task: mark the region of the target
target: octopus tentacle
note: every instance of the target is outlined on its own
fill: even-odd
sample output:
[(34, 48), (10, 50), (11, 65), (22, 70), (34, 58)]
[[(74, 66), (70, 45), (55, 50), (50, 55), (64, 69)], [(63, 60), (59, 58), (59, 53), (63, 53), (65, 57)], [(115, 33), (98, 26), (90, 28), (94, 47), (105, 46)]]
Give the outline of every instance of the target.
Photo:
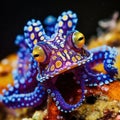
[(91, 86), (96, 86), (100, 85), (100, 86), (104, 84), (110, 84), (108, 83), (113, 82), (113, 80), (116, 80), (108, 74), (99, 73), (95, 74), (92, 73), (92, 74), (87, 71), (87, 69), (83, 69), (85, 70), (81, 73), (83, 74), (81, 77), (82, 80), (85, 80), (86, 85)]
[(44, 89), (44, 87), (43, 87), (39, 84), (38, 83), (37, 87), (35, 87), (34, 91), (29, 93), (22, 94), (21, 92), (21, 94), (19, 93), (15, 94), (17, 93), (10, 95), (8, 93), (8, 95), (1, 97), (1, 99), (6, 106), (13, 108), (27, 107), (36, 106), (40, 104), (44, 101), (46, 97), (46, 93)]
[(24, 40), (22, 36), (18, 36), (16, 39), (16, 43), (20, 45), (18, 46), (22, 46), (21, 47), (18, 52), (17, 54), (18, 56), (18, 65), (17, 69), (13, 71), (14, 85), (15, 86), (10, 85), (9, 83), (8, 88), (7, 90), (3, 90), (3, 92), (4, 96), (13, 95), (11, 94), (23, 93), (21, 94), (25, 93), (32, 92), (37, 85), (38, 83), (36, 79), (36, 76), (38, 72), (37, 69), (38, 66), (37, 63), (32, 57), (30, 53), (30, 49), (26, 48), (27, 47), (24, 41), (23, 43), (23, 39)]
[(39, 20), (32, 19), (32, 20), (27, 22), (27, 24), (24, 28), (24, 32), (25, 40), (28, 45), (30, 48), (31, 50), (34, 46), (34, 44), (35, 46), (38, 42), (43, 41), (48, 39), (48, 37), (45, 32), (41, 23)]
[(83, 102), (85, 98), (84, 92), (85, 88), (85, 84), (83, 80), (80, 84), (81, 85), (81, 89), (82, 93), (81, 92), (81, 97), (80, 101), (75, 104), (70, 104), (66, 103), (59, 91), (58, 92), (57, 88), (53, 87), (53, 88), (47, 90), (48, 94), (50, 94), (53, 99), (55, 102), (58, 109), (59, 110), (66, 113), (69, 112), (73, 111), (75, 109), (80, 106)]
[(17, 54), (18, 56), (18, 68), (13, 72), (14, 82), (14, 89), (18, 90), (20, 92), (25, 92), (23, 91), (30, 92), (34, 89), (30, 89), (28, 88), (32, 88), (29, 86), (33, 86), (33, 88), (37, 85), (38, 82), (36, 80), (36, 76), (38, 72), (37, 69), (38, 66), (36, 61), (35, 61), (31, 55), (31, 50), (26, 47), (28, 47), (25, 42), (25, 39), (22, 37), (18, 36), (16, 39), (16, 41), (19, 45), (21, 47), (18, 52)]
[(63, 35), (67, 35), (67, 34), (75, 29), (77, 22), (78, 18), (77, 20), (77, 15), (71, 11), (66, 11), (68, 12), (63, 12), (61, 16), (58, 17), (56, 26), (55, 27), (56, 31), (62, 34)]
[(106, 53), (105, 54), (104, 67), (107, 72), (108, 73), (113, 76), (118, 73), (116, 68), (113, 66), (115, 61), (115, 56), (116, 58), (117, 53), (114, 47), (113, 49), (109, 47), (110, 51), (109, 49), (110, 53), (110, 55), (108, 52)]
[(57, 18), (53, 16), (49, 15), (51, 16), (46, 17), (44, 21), (46, 34), (49, 36), (50, 36), (56, 32), (54, 31), (57, 20)]
[(3, 95), (0, 96), (1, 101), (7, 106), (9, 107), (16, 108), (20, 107), (37, 106), (39, 104), (43, 103), (42, 102), (46, 97), (46, 93), (42, 86), (40, 85), (36, 79), (37, 73), (38, 73), (37, 69), (38, 65), (36, 61), (35, 61), (31, 55), (31, 50), (29, 49), (27, 44), (26, 44), (24, 36), (19, 36), (21, 35), (17, 36), (15, 43), (20, 46), (20, 48), (17, 54), (18, 56), (18, 66), (16, 70), (14, 71), (13, 72), (14, 82), (14, 86), (10, 85), (8, 85), (8, 89), (4, 89), (3, 91)]
[(31, 51), (32, 50), (28, 49), (28, 46), (25, 41), (25, 37), (21, 35), (19, 35), (16, 37), (15, 44), (19, 46), (20, 48), (17, 53), (18, 59), (17, 67), (18, 75), (19, 77), (19, 75), (24, 76), (24, 72), (25, 74), (27, 70), (28, 72), (28, 64), (31, 63), (32, 60), (30, 59), (29, 58), (33, 57), (31, 55)]
[[(85, 64), (83, 74), (82, 79), (85, 79), (86, 83), (90, 85), (91, 86), (95, 86), (99, 85), (108, 84), (108, 83), (113, 81), (114, 79), (114, 75), (117, 74), (117, 69), (113, 66), (115, 59), (116, 55), (116, 51), (113, 49), (107, 46), (104, 46), (90, 50), (93, 54), (93, 56), (91, 60), (87, 63)], [(103, 63), (103, 66), (106, 71), (104, 72), (106, 73), (99, 73), (96, 71), (92, 70), (92, 68), (97, 64), (95, 63), (101, 64), (99, 63)]]
[(33, 59), (30, 60), (32, 60), (29, 66), (28, 65), (28, 70), (23, 73), (25, 74), (21, 75), (20, 76), (19, 71), (15, 71), (14, 73), (14, 77), (15, 83), (14, 88), (21, 92), (21, 93), (25, 92), (28, 93), (26, 92), (31, 92), (33, 89), (38, 83), (38, 80), (37, 82), (36, 77), (38, 72), (37, 69), (36, 64), (35, 64)]

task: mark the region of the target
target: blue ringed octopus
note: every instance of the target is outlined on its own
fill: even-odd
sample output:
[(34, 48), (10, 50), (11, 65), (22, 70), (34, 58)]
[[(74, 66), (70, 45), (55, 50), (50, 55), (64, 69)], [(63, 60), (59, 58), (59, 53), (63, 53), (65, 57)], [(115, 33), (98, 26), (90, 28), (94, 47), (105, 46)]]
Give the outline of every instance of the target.
[[(18, 65), (17, 69), (13, 71), (14, 81), (14, 86), (8, 85), (8, 89), (3, 89), (3, 95), (0, 95), (0, 101), (4, 103), (7, 106), (11, 108), (32, 107), (42, 104), (44, 100), (46, 100), (48, 95), (52, 97), (53, 101), (55, 102), (58, 109), (59, 110), (66, 113), (74, 110), (82, 104), (85, 99), (85, 86), (100, 86), (104, 84), (108, 84), (115, 80), (115, 75), (117, 74), (117, 70), (114, 66), (115, 58), (117, 53), (115, 49), (107, 46), (103, 46), (89, 50), (88, 51), (85, 45), (85, 37), (80, 31), (76, 30), (76, 26), (78, 19), (76, 14), (71, 11), (67, 11), (62, 13), (54, 23), (54, 26), (50, 35), (47, 35), (40, 21), (33, 19), (27, 22), (26, 26), (24, 28), (24, 35), (18, 35), (16, 38), (15, 43), (20, 46), (20, 48), (17, 54), (18, 56)], [(57, 81), (61, 82), (62, 76), (68, 74), (73, 74), (73, 81), (78, 85), (81, 90), (81, 96), (78, 102), (73, 104), (67, 103), (57, 87), (63, 87), (58, 84), (56, 86)], [(102, 63), (106, 72), (107, 73), (102, 73), (94, 70), (91, 68), (100, 63)], [(48, 31), (49, 33), (49, 28)]]

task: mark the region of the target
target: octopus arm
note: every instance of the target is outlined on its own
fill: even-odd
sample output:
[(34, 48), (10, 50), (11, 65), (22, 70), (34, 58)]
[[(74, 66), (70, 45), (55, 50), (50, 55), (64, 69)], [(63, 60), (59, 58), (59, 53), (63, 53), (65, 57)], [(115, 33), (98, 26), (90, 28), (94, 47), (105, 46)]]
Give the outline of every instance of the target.
[(55, 33), (54, 32), (54, 31), (57, 20), (57, 18), (51, 15), (47, 16), (44, 20), (45, 30), (47, 35), (50, 36)]
[[(106, 84), (109, 84), (110, 81), (111, 83), (114, 79), (115, 74), (117, 74), (117, 69), (113, 66), (115, 61), (116, 53), (115, 49), (107, 46), (104, 46), (100, 47), (90, 50), (93, 54), (93, 56), (91, 60), (84, 66), (84, 70), (83, 72), (82, 79), (84, 79), (89, 86), (94, 86)], [(92, 70), (94, 69), (92, 68), (98, 64), (101, 64), (102, 62), (104, 69), (105, 73)]]
[(78, 18), (77, 20), (77, 15), (71, 11), (66, 11), (68, 12), (64, 12), (58, 17), (57, 22), (57, 24), (55, 26), (55, 30), (62, 34), (62, 35), (66, 35), (70, 32), (74, 30), (75, 30), (75, 29), (77, 22)]
[(1, 96), (1, 101), (7, 106), (11, 108), (15, 108), (28, 107), (36, 106), (40, 104), (44, 101), (46, 97), (46, 93), (43, 87), (39, 84), (35, 87), (34, 91), (33, 91), (29, 93), (25, 93), (21, 94), (23, 93), (20, 94), (15, 91), (13, 91), (15, 92), (11, 95), (8, 94), (7, 96)]
[(29, 21), (28, 21), (26, 26), (24, 27), (24, 31), (25, 41), (26, 43), (29, 47), (31, 50), (38, 42), (46, 40), (49, 38), (46, 34), (40, 21), (38, 20), (33, 19)]
[(115, 48), (110, 48), (109, 46), (109, 52), (106, 52), (105, 54), (104, 67), (108, 74), (109, 73), (111, 76), (115, 76), (113, 75), (118, 74), (118, 72), (116, 68), (114, 66), (115, 60), (117, 53)]
[(73, 111), (75, 109), (80, 106), (83, 102), (85, 98), (84, 93), (85, 87), (85, 83), (83, 82), (82, 81), (80, 85), (81, 85), (82, 94), (81, 92), (81, 99), (75, 104), (70, 104), (66, 102), (60, 93), (57, 89), (58, 88), (54, 88), (54, 86), (51, 90), (51, 93), (50, 94), (53, 99), (55, 102), (58, 109), (59, 110), (66, 113), (69, 112)]
[[(8, 88), (3, 90), (3, 92), (4, 96), (8, 96), (9, 94), (9, 96), (13, 94), (14, 94), (14, 92), (21, 94), (26, 93), (32, 92), (36, 86), (37, 86), (38, 82), (36, 79), (36, 76), (38, 72), (36, 69), (36, 65), (33, 59), (31, 59), (31, 64), (28, 65), (27, 68), (28, 66), (27, 70), (21, 69), (19, 67), (15, 70), (13, 71), (14, 85), (15, 86), (8, 84), (7, 86)], [(22, 65), (19, 59), (18, 63), (18, 67), (20, 63), (23, 67), (24, 65), (25, 64), (23, 60), (22, 61)]]

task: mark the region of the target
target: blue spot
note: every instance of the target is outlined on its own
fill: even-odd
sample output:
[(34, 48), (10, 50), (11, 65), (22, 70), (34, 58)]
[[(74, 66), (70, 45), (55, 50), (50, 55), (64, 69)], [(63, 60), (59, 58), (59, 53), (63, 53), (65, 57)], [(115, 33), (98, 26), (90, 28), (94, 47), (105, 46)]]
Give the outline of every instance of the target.
[(108, 58), (107, 63), (111, 63), (112, 62), (110, 58), (109, 60)]
[(7, 91), (3, 94), (6, 96), (8, 96), (9, 95), (9, 91)]
[(109, 81), (105, 80), (105, 84), (109, 84)]
[(108, 64), (107, 67), (110, 68), (112, 67), (111, 64)]
[(12, 86), (8, 89), (11, 91), (15, 90), (14, 89)]
[(21, 84), (24, 84), (25, 83), (25, 79), (23, 78), (21, 78), (20, 81)]
[(33, 106), (33, 102), (31, 102), (30, 105)]
[(13, 99), (10, 101), (15, 102), (15, 98), (11, 98)]
[(28, 21), (27, 24), (29, 26), (32, 24), (31, 21)]
[(31, 83), (32, 82), (32, 78), (31, 77), (28, 81), (28, 83)]
[(27, 101), (29, 99), (26, 97), (23, 99)]
[(32, 98), (30, 97), (28, 98), (29, 102)]
[(17, 97), (17, 101), (20, 101), (22, 99), (18, 98)]
[(77, 23), (78, 19), (73, 19), (73, 23)]
[(72, 14), (72, 11), (70, 10), (66, 12), (68, 13), (66, 14)]
[(41, 25), (41, 23), (38, 19), (36, 23), (39, 25)]
[(26, 104), (22, 103), (21, 105), (24, 106)]
[(63, 16), (66, 15), (66, 12), (63, 12), (62, 14)]
[[(77, 18), (77, 15), (75, 13), (72, 16), (73, 18)], [(76, 20), (76, 19), (75, 19)], [(77, 21), (76, 21), (77, 22)]]
[(58, 110), (60, 110), (60, 106), (58, 106)]
[(35, 19), (30, 20), (33, 22), (31, 23), (35, 23)]
[[(24, 28), (24, 31), (27, 31), (28, 27), (26, 25)], [(26, 34), (26, 33), (25, 32), (25, 34)]]
[(55, 95), (55, 93), (51, 93), (51, 97), (54, 97)]
[(28, 108), (29, 104), (29, 103), (27, 103), (26, 105)]
[(46, 90), (48, 91), (46, 92), (51, 93), (51, 90), (49, 89)]
[(99, 84), (100, 86), (104, 84), (105, 83), (101, 82)]
[(101, 77), (97, 77), (97, 80), (101, 80)]
[(56, 105), (60, 104), (59, 103), (59, 101), (56, 101)]
[(107, 78), (107, 76), (105, 75), (103, 75), (103, 78)]
[(42, 95), (39, 95), (40, 98), (42, 98)]
[(102, 53), (100, 53), (99, 56), (99, 58), (102, 58)]
[(5, 103), (8, 103), (8, 99), (5, 99)]
[(37, 97), (37, 101), (40, 101), (39, 97), (38, 99)]
[(19, 83), (15, 84), (15, 88), (19, 88), (19, 84), (17, 84)]

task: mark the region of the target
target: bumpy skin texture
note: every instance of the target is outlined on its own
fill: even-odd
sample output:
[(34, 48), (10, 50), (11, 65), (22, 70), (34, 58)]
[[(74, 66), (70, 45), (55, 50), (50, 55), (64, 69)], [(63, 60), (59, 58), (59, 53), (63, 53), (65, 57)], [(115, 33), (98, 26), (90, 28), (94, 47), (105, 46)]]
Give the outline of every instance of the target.
[[(49, 94), (55, 102), (59, 110), (66, 113), (72, 111), (81, 105), (85, 98), (84, 91), (85, 93), (85, 85), (90, 86), (97, 86), (105, 84), (108, 84), (114, 80), (114, 76), (117, 74), (117, 69), (113, 65), (115, 60), (116, 54), (115, 49), (107, 46), (104, 46), (97, 48), (88, 51), (84, 45), (82, 48), (77, 48), (72, 41), (74, 32), (76, 32), (75, 28), (77, 23), (77, 18), (76, 14), (71, 11), (66, 11), (68, 12), (64, 12), (58, 17), (57, 22), (54, 22), (54, 32), (48, 29), (50, 35), (48, 36), (45, 32), (42, 26), (40, 21), (32, 19), (32, 20), (27, 22), (27, 24), (24, 28), (24, 36), (19, 36), (16, 38), (16, 42), (20, 47), (18, 54), (19, 59), (18, 62), (18, 68), (13, 73), (15, 81), (13, 86), (8, 85), (8, 90), (3, 90), (3, 95), (0, 96), (2, 102), (7, 106), (12, 108), (25, 107), (36, 106), (42, 103), (47, 97)], [(56, 83), (60, 76), (67, 73), (70, 73), (74, 74), (74, 80), (77, 85), (81, 90), (81, 96), (79, 101), (75, 104), (71, 104), (67, 103), (61, 94), (56, 85)], [(36, 46), (43, 49), (46, 56), (44, 62), (36, 62), (31, 54)], [(95, 65), (101, 63), (102, 63), (105, 69), (106, 73), (100, 73), (92, 69)], [(63, 86), (58, 86), (61, 87)]]

